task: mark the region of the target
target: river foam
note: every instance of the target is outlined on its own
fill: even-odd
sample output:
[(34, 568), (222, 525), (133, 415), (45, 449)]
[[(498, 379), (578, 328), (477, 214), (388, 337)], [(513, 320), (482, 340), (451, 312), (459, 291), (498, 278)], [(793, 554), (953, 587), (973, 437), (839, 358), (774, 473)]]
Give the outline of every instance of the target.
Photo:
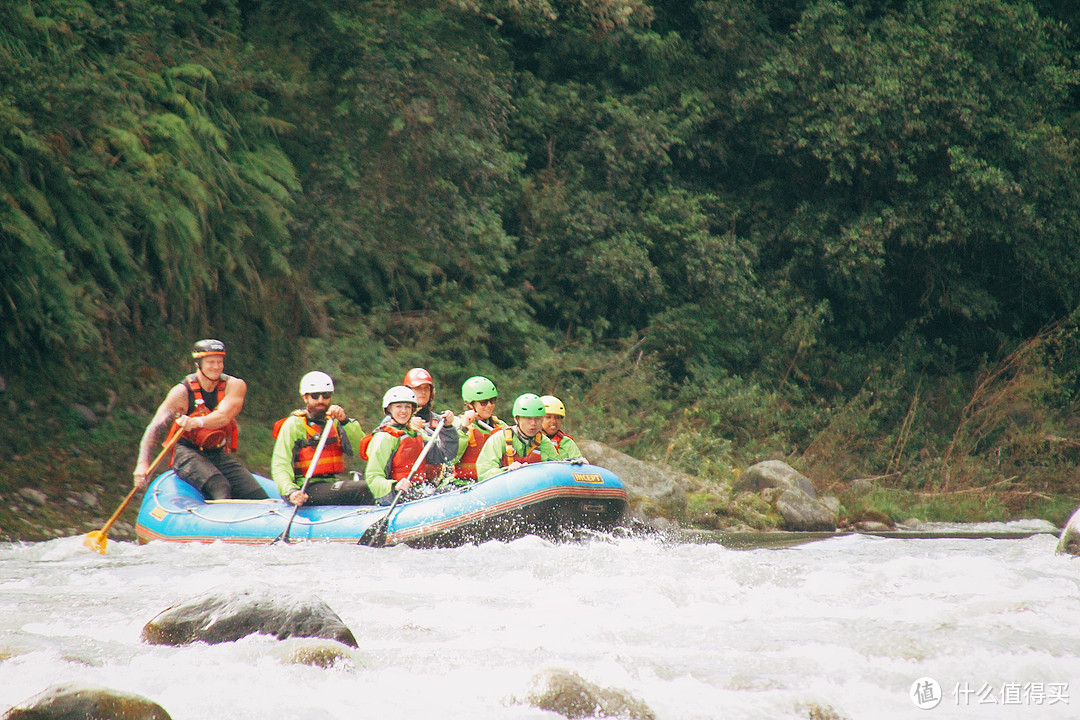
[[(350, 720), (358, 717), (507, 719), (556, 717), (520, 702), (533, 676), (548, 667), (566, 668), (601, 686), (622, 688), (647, 704), (661, 720), (801, 718), (829, 709), (847, 718), (1070, 718), (1078, 716), (1080, 679), (1080, 559), (1054, 555), (1056, 537), (1044, 534), (1018, 540), (906, 539), (847, 536), (780, 549), (732, 550), (718, 544), (676, 544), (650, 539), (603, 539), (561, 546), (533, 538), (437, 551), (310, 544), (247, 547), (154, 543), (144, 546), (110, 540), (106, 556), (90, 552), (78, 537), (0, 548), (0, 712), (54, 684), (74, 682), (141, 694), (163, 706), (175, 720), (296, 718)], [(259, 635), (216, 646), (160, 647), (139, 643), (141, 627), (159, 612), (211, 589), (267, 587), (312, 593), (326, 602), (352, 630), (360, 647), (331, 670), (284, 662), (280, 641)], [(936, 686), (939, 704), (928, 712), (915, 702), (931, 703)]]

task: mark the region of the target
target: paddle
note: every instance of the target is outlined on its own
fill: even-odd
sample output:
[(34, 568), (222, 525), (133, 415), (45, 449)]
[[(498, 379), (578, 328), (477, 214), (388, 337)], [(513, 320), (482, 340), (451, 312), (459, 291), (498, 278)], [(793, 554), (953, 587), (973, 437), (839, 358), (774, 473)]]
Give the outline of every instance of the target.
[[(386, 533), (389, 520), (394, 510), (404, 493), (400, 490), (395, 496), (385, 515), (369, 527), (361, 536), (357, 544), (375, 547), (384, 547), (386, 543)], [(445, 418), (441, 416), (438, 422), (426, 444), (405, 479), (410, 481), (427, 455), (435, 439), (445, 424)]]
[[(301, 494), (305, 492), (329, 435), (332, 422), (336, 428), (336, 421), (329, 420), (325, 424), (315, 451), (305, 475), (304, 481), (300, 489)], [(271, 544), (274, 544), (280, 541), (289, 544), (289, 531), (299, 509), (300, 505), (296, 504), (286, 526), (281, 535), (276, 538)]]
[[(106, 554), (107, 540), (107, 532), (132, 499), (138, 488), (133, 487), (117, 509), (107, 521), (101, 530), (88, 533), (84, 539), (84, 545), (102, 555)], [(148, 468), (147, 475), (149, 476), (181, 436), (182, 432), (173, 432), (171, 436), (167, 439), (161, 451)]]

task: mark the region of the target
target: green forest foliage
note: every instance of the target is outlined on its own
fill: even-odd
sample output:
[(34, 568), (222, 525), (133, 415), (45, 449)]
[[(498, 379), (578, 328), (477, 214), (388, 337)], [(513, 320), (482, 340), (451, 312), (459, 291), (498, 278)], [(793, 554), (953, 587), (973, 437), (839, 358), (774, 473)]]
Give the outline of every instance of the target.
[[(547, 391), (573, 398), (572, 419), (583, 432), (703, 475), (725, 477), (736, 465), (771, 455), (812, 464), (833, 478), (904, 472), (917, 487), (988, 482), (991, 474), (1035, 474), (1031, 488), (1061, 484), (1071, 445), (1032, 439), (1064, 436), (1077, 396), (1080, 181), (1076, 172), (1079, 100), (1075, 3), (1050, 0), (432, 0), (403, 3), (338, 0), (13, 0), (0, 7), (0, 369), (12, 389), (44, 371), (63, 389), (97, 380), (120, 358), (132, 356), (132, 367), (178, 356), (193, 336), (217, 335), (248, 352), (247, 377), (287, 393), (303, 361), (322, 364), (373, 397), (413, 364), (445, 377), (444, 401), (467, 376), (485, 372), (510, 391)], [(146, 397), (163, 394), (172, 370), (151, 382)], [(260, 406), (268, 417), (284, 403), (276, 397)]]

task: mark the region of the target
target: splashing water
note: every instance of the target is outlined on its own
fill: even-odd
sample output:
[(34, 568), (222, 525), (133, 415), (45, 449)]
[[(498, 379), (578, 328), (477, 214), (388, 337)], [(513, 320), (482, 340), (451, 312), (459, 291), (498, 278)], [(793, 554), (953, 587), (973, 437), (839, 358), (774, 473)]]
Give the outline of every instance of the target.
[[(647, 704), (661, 720), (802, 718), (829, 711), (846, 718), (1074, 718), (1080, 713), (1080, 559), (1055, 555), (1052, 534), (1017, 540), (911, 540), (848, 536), (781, 549), (731, 550), (716, 544), (670, 544), (651, 539), (603, 539), (559, 546), (534, 538), (444, 550), (381, 549), (321, 544), (254, 546), (110, 543), (105, 557), (86, 550), (80, 537), (0, 548), (0, 713), (55, 684), (72, 682), (142, 695), (166, 708), (174, 720), (354, 719), (358, 717), (556, 719), (560, 717), (522, 703), (532, 678), (547, 667), (567, 668), (599, 686), (623, 689)], [(330, 670), (284, 661), (290, 642), (254, 635), (233, 643), (168, 647), (140, 643), (141, 627), (161, 611), (209, 590), (262, 588), (269, 584), (290, 596), (308, 592), (326, 602), (351, 629), (360, 645)]]

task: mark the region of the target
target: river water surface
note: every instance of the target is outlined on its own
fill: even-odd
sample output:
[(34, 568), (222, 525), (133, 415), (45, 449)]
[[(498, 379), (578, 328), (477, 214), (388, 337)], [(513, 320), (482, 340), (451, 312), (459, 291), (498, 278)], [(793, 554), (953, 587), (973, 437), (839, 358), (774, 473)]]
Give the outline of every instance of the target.
[[(552, 544), (535, 538), (442, 550), (384, 549), (316, 544), (258, 547), (156, 543), (144, 546), (110, 540), (105, 557), (84, 548), (81, 537), (0, 547), (0, 713), (53, 685), (71, 682), (135, 693), (161, 704), (174, 720), (547, 719), (562, 717), (521, 703), (533, 677), (546, 668), (570, 669), (598, 686), (623, 689), (649, 706), (658, 720), (813, 718), (885, 719), (890, 718), (1080, 718), (1080, 559), (1054, 555), (1056, 537), (1042, 533), (1023, 539), (899, 539), (852, 535), (785, 548), (738, 550), (715, 544), (682, 544), (642, 538), (598, 539), (578, 544)], [(150, 646), (139, 642), (141, 627), (159, 612), (209, 590), (266, 588), (318, 596), (346, 622), (361, 647), (331, 670), (284, 662), (282, 649), (289, 643), (258, 635), (222, 645)]]

